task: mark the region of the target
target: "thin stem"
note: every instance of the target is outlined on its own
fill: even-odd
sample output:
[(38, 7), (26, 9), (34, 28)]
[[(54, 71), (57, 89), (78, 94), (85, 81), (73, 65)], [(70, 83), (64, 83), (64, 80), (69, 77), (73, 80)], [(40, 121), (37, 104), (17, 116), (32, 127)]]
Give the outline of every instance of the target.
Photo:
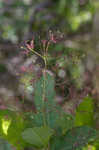
[(45, 58), (40, 54), (33, 50), (34, 49), (29, 48), (29, 50), (33, 52), (37, 55), (41, 57), (43, 59)]
[[(47, 71), (47, 62), (48, 50), (50, 43), (50, 39), (47, 43), (47, 45), (45, 49), (45, 58), (44, 56), (45, 60), (45, 68)], [(47, 115), (46, 113), (47, 117), (47, 123), (49, 126), (49, 112), (48, 111), (50, 110), (47, 110)], [(45, 79), (46, 81), (46, 76)], [(48, 147), (48, 149), (49, 149), (49, 148)]]
[(46, 121), (46, 112), (45, 108), (46, 110), (45, 105), (46, 91), (46, 74), (47, 62), (46, 58), (47, 59), (46, 57), (46, 53), (45, 52), (43, 57), (45, 65), (43, 72), (43, 79), (44, 77), (43, 84), (43, 92), (42, 99), (43, 103), (42, 101), (43, 105), (43, 110), (44, 108), (43, 115), (44, 124), (46, 127), (47, 122)]
[(49, 40), (45, 49), (46, 57), (47, 55), (48, 49), (50, 44), (50, 40)]
[(46, 79), (45, 81), (46, 76), (46, 72), (44, 71), (46, 71), (44, 67), (43, 74), (43, 79), (44, 77), (43, 82), (43, 91), (42, 98), (43, 110), (43, 114), (44, 126), (46, 126), (46, 113), (45, 110), (46, 112), (45, 107), (45, 103), (46, 89)]

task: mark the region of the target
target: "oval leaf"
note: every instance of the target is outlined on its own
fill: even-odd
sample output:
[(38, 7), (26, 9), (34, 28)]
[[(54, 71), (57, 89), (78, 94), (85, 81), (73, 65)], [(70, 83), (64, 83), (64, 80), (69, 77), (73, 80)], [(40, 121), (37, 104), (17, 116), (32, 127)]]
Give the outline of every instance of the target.
[(26, 129), (22, 134), (23, 139), (28, 143), (33, 145), (35, 147), (39, 148), (47, 146), (48, 143), (51, 136), (52, 136), (53, 132), (54, 131), (50, 128), (46, 126), (47, 127), (45, 127), (41, 126), (43, 127), (38, 127), (30, 128)]

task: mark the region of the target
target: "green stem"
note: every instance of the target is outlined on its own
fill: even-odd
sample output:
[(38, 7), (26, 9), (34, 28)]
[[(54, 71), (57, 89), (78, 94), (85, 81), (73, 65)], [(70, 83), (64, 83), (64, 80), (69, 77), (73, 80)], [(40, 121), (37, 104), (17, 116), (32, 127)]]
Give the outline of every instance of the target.
[(40, 54), (38, 53), (34, 50), (30, 48), (29, 50), (31, 51), (43, 59), (45, 58)]
[(45, 91), (46, 93), (45, 88), (46, 88), (45, 85), (46, 87), (45, 75), (46, 71), (45, 73), (45, 68), (43, 71), (43, 79), (44, 77), (43, 84), (43, 93), (42, 98), (43, 110), (43, 114), (44, 126), (46, 126), (46, 113), (45, 110), (46, 112), (45, 107)]
[(43, 107), (44, 111), (43, 109), (43, 114), (44, 126), (48, 125), (47, 124), (46, 119), (46, 110), (45, 105), (46, 91), (46, 69), (47, 65), (46, 60), (46, 56), (44, 54), (43, 58), (45, 63), (45, 66), (43, 72), (43, 79), (44, 77), (43, 84), (43, 92), (42, 99), (43, 103), (42, 101)]

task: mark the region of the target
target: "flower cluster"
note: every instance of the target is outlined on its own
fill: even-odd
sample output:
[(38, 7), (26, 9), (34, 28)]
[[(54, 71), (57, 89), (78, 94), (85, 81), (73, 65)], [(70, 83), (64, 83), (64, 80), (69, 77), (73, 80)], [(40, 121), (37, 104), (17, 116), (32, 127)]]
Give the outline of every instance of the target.
[[(34, 52), (35, 54), (41, 57), (43, 57), (38, 53), (36, 52), (35, 47), (35, 38), (33, 37), (31, 41), (27, 40), (29, 41), (25, 41), (25, 47), (20, 47), (26, 51), (21, 52), (24, 54), (28, 55), (30, 51)], [(43, 39), (45, 40), (41, 40), (41, 41), (43, 48), (43, 52), (48, 50), (49, 45), (52, 43), (57, 43), (57, 40), (55, 36), (52, 31), (49, 31), (49, 36), (47, 40)]]
[[(35, 38), (33, 37), (31, 41), (27, 40), (29, 41), (25, 41), (25, 46), (20, 48), (24, 49), (23, 50), (22, 52), (24, 55), (28, 55), (32, 53), (39, 57), (44, 61), (46, 67), (47, 62), (48, 52), (48, 51), (50, 44), (56, 44), (57, 43), (59, 39), (57, 38), (60, 37), (54, 34), (52, 33), (54, 32), (50, 31), (48, 33), (48, 37), (45, 39), (40, 39), (40, 36), (38, 36), (40, 40), (40, 42), (39, 40), (37, 44), (39, 44), (37, 45), (41, 44), (39, 51), (41, 52), (39, 53), (36, 46), (36, 36)], [(23, 66), (21, 68), (21, 72), (26, 72), (27, 68)], [(62, 38), (61, 36), (60, 38)]]

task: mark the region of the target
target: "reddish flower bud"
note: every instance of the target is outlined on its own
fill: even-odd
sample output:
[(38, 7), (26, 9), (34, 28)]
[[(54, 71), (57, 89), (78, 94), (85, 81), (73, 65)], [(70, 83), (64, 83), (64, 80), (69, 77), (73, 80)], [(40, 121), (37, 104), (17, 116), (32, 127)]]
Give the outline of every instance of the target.
[(56, 43), (57, 42), (51, 30), (49, 33), (50, 41), (54, 43)]
[(32, 41), (30, 43), (31, 48), (34, 49), (34, 40), (32, 38)]
[(34, 49), (34, 39), (30, 40), (32, 41), (26, 41), (25, 44), (28, 49)]
[(53, 34), (52, 34), (50, 38), (50, 40), (54, 43), (56, 43), (57, 42)]
[(29, 49), (31, 49), (31, 46), (28, 44), (26, 44), (26, 47)]

